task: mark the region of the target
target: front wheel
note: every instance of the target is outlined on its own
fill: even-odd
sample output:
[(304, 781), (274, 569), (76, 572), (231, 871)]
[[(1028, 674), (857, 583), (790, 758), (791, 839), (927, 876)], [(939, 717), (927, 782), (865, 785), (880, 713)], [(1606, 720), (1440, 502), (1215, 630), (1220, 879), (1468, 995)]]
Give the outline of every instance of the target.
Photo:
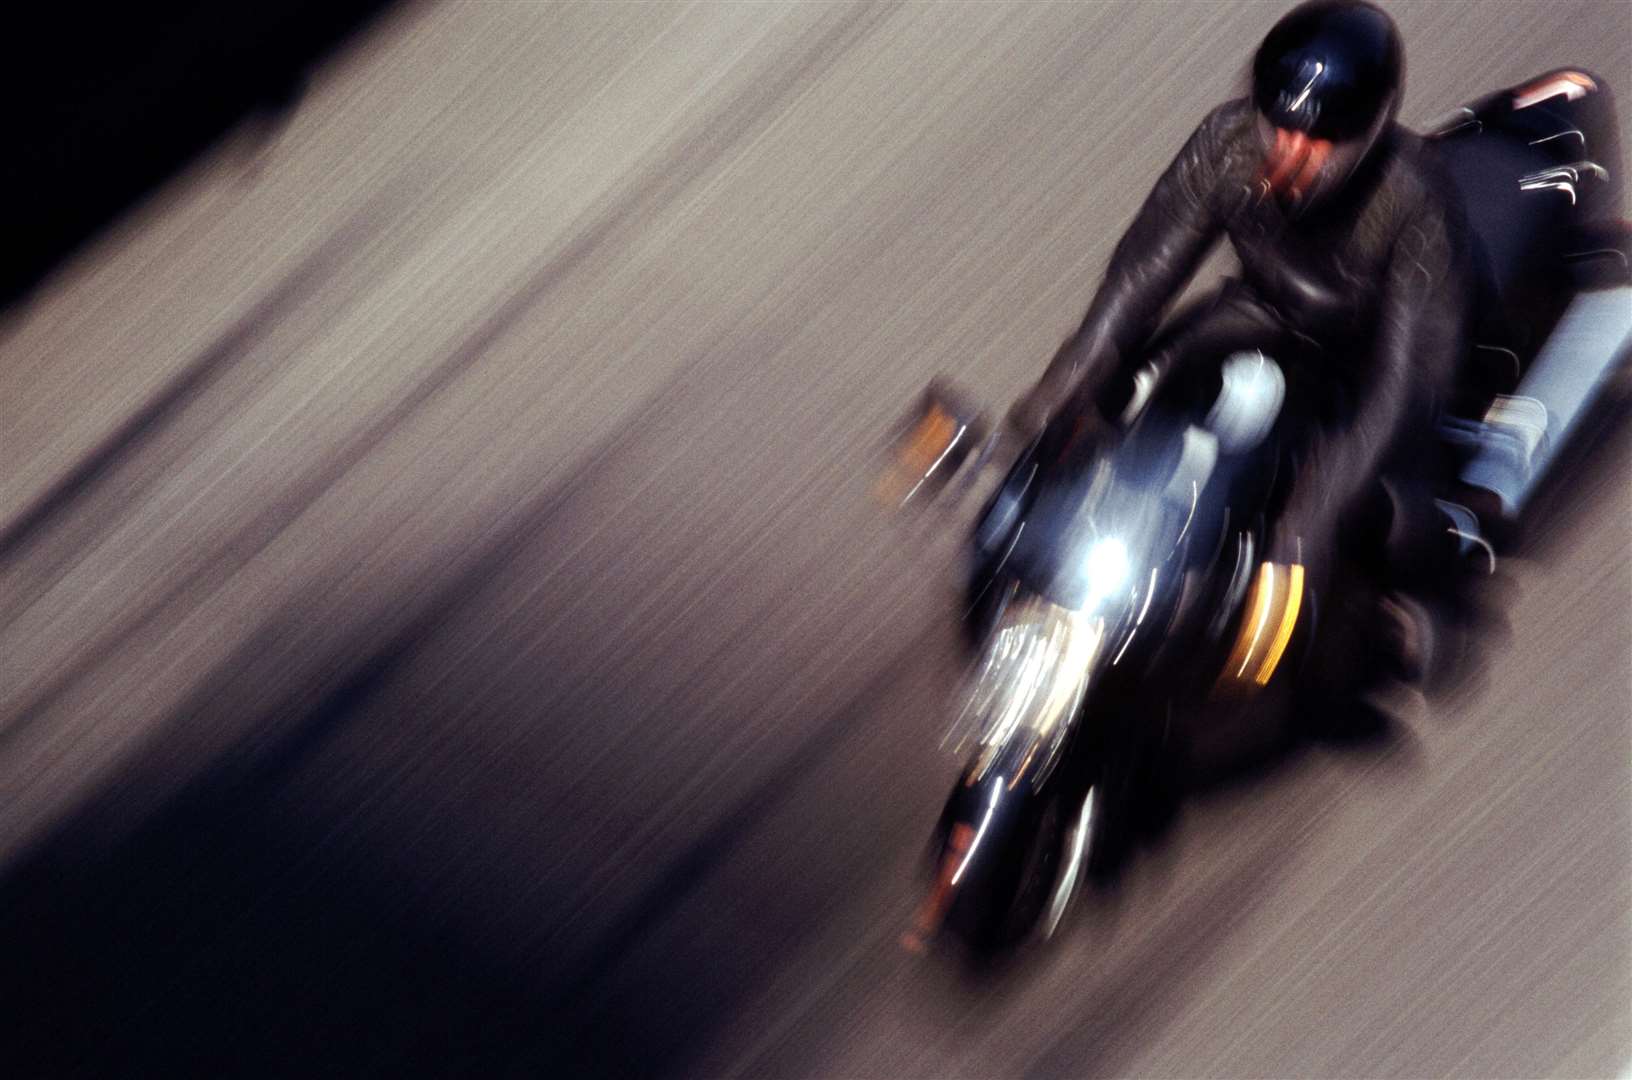
[(961, 805), (943, 844), (942, 876), (950, 869), (950, 904), (946, 917), (947, 928), (977, 952), (991, 953), (1017, 946), (1038, 924), (1059, 876), (1065, 829), (1060, 797), (1053, 790), (1035, 794), (1026, 782), (1012, 788), (1002, 776), (990, 776), (972, 787), (962, 785), (953, 798)]
[(1097, 785), (1087, 788), (1063, 838), (1060, 869), (1049, 895), (1046, 909), (1039, 924), (1040, 936), (1045, 940), (1053, 937), (1083, 881), (1105, 862), (1106, 838), (1106, 809), (1102, 792)]
[(936, 874), (930, 895), (919, 909), (914, 930), (902, 939), (916, 949), (943, 928), (979, 955), (990, 955), (1014, 948), (1033, 935), (1045, 940), (1053, 935), (1075, 895), (1104, 860), (1107, 847), (1108, 805), (1098, 785), (1067, 784), (1064, 775), (1053, 777), (1040, 793), (1024, 782), (1013, 786), (1002, 776), (988, 775), (973, 784), (961, 781), (950, 797), (934, 846)]

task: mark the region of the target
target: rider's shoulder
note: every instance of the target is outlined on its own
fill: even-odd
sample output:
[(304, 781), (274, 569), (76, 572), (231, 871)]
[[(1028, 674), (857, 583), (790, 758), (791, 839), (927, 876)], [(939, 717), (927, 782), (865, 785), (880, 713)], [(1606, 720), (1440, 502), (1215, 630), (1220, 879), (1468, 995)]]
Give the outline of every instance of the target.
[(1455, 210), (1456, 202), (1456, 189), (1441, 159), (1422, 136), (1400, 125), (1395, 125), (1390, 137), (1387, 165), (1387, 181), (1394, 190), (1397, 201), (1415, 212), (1434, 216)]

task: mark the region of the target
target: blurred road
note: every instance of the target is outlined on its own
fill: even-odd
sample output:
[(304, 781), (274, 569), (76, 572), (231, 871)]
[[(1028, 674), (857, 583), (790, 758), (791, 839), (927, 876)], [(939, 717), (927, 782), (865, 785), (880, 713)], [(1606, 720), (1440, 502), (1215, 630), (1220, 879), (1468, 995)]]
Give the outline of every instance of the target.
[[(1509, 564), (1510, 631), (1490, 639), (1483, 683), (1407, 714), (1396, 737), (1369, 748), (1310, 750), (1194, 799), (1113, 897), (1087, 904), (1046, 954), (982, 980), (893, 944), (918, 895), (923, 847), (957, 763), (936, 754), (955, 652), (950, 523), (888, 519), (866, 497), (880, 438), (931, 376), (948, 373), (996, 406), (1023, 388), (1080, 316), (1111, 246), (1157, 172), (1206, 108), (1234, 92), (1276, 4), (700, 4), (420, 4), (399, 8), (323, 70), (281, 131), (226, 143), (103, 236), (0, 327), (0, 671), (0, 938), (11, 1075), (469, 1072), (483, 1075), (918, 1076), (1610, 1076), (1632, 1063), (1632, 447), (1621, 436), (1581, 475), (1546, 550)], [(1408, 124), (1556, 64), (1586, 65), (1632, 95), (1632, 7), (1610, 0), (1392, 4), (1411, 51)]]

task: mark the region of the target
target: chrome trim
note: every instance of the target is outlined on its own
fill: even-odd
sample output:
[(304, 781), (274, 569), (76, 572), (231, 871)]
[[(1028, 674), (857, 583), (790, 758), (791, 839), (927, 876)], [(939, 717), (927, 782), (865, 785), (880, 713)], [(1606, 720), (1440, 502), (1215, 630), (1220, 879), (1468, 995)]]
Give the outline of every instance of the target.
[(1085, 796), (1072, 832), (1068, 861), (1062, 873), (1051, 898), (1042, 934), (1044, 941), (1052, 938), (1076, 890), (1086, 851), (1088, 834), (1092, 825), (1096, 788), (1090, 787)]
[(964, 782), (973, 786), (996, 767), (1013, 787), (1024, 777), (1038, 788), (1046, 781), (1074, 724), (1106, 639), (1106, 626), (1103, 616), (1065, 608), (1031, 594), (1009, 603), (964, 688), (965, 704), (943, 743), (958, 754), (973, 753)]
[(1577, 201), (1576, 185), (1580, 183), (1583, 175), (1590, 175), (1602, 181), (1609, 180), (1609, 172), (1598, 163), (1588, 160), (1582, 160), (1571, 164), (1553, 167), (1522, 176), (1517, 180), (1520, 191), (1543, 190), (1559, 190), (1567, 194), (1573, 206)]
[(1571, 128), (1548, 136), (1529, 141), (1527, 145), (1534, 146), (1559, 138), (1571, 135), (1576, 136), (1580, 141), (1583, 151), (1587, 148), (1584, 134), (1580, 129)]
[(1003, 777), (999, 776), (993, 787), (984, 816), (961, 863), (950, 879), (950, 884), (954, 886), (958, 885), (962, 876), (970, 865), (995, 812), (1003, 787)]
[(1522, 377), (1522, 365), (1519, 357), (1514, 351), (1503, 347), (1475, 343), (1474, 349), (1500, 353), (1510, 358), (1513, 367), (1514, 379), (1517, 380)]
[(1566, 261), (1582, 260), (1601, 256), (1612, 255), (1619, 259), (1623, 266), (1631, 265), (1625, 252), (1615, 248), (1598, 248), (1579, 252), (1567, 253), (1564, 257)]

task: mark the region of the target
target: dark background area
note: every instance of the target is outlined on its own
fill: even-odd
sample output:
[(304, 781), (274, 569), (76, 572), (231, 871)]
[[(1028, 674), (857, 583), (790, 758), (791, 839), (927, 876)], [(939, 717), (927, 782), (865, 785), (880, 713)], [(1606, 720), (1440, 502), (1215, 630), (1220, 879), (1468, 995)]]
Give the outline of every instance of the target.
[(381, 11), (390, 0), (289, 0), (277, 3), (33, 4), (25, 15), (8, 17), (0, 91), (7, 117), (0, 200), (6, 215), (6, 254), (0, 262), (0, 308), (10, 306), (79, 246), (243, 119), (257, 114), (270, 123), (298, 100), (308, 70)]

